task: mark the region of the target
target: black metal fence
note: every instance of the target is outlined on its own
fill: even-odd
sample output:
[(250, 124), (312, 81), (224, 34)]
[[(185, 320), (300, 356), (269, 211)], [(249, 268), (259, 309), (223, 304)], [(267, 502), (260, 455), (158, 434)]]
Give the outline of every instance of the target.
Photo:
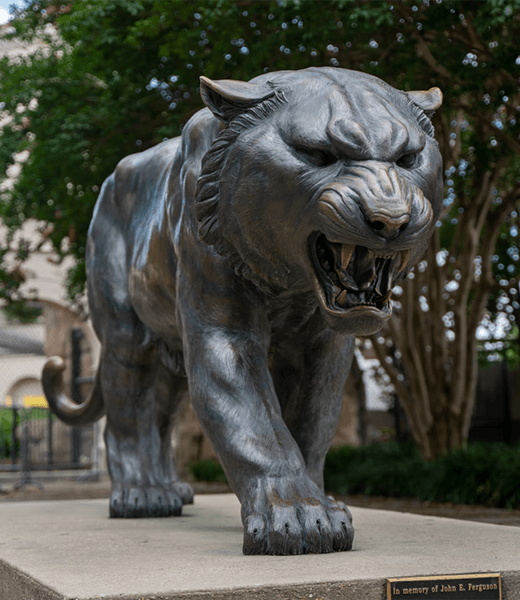
[(0, 471), (22, 471), (27, 468), (34, 470), (79, 469), (91, 469), (94, 465), (97, 447), (97, 430), (93, 427), (71, 428), (60, 421), (46, 408), (0, 407)]
[[(79, 428), (74, 428), (64, 424), (53, 415), (47, 407), (29, 407), (28, 406), (0, 406), (0, 472), (22, 472), (21, 482), (29, 482), (31, 471), (46, 471), (80, 469), (91, 470), (96, 474), (99, 470), (98, 436), (99, 428), (98, 424)], [(92, 383), (93, 377), (81, 377), (81, 341), (83, 334), (80, 328), (71, 328), (72, 366), (71, 395), (73, 402), (82, 403), (82, 385)]]

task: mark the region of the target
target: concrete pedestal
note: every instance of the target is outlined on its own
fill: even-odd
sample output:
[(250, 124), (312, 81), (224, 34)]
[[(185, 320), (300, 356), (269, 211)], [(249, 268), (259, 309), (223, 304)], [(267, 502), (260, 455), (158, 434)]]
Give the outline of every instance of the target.
[(84, 500), (5, 503), (0, 505), (0, 600), (116, 599), (120, 600), (227, 599), (284, 600), (294, 599), (353, 600), (384, 600), (386, 578), (395, 577), (491, 572), (502, 572), (504, 600), (520, 600), (520, 528), (352, 507), (356, 534), (353, 552), (288, 557), (242, 556), (242, 532), (238, 500), (232, 495), (197, 496), (195, 505), (183, 507), (183, 517), (164, 519), (123, 520), (108, 519), (108, 500)]

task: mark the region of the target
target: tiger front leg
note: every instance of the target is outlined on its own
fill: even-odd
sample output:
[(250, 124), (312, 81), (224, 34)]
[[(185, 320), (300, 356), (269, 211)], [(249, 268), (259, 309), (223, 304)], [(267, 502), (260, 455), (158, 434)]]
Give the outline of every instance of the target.
[(283, 419), (280, 406), (268, 368), (265, 336), (259, 331), (232, 331), (193, 322), (187, 323), (185, 355), (192, 402), (197, 415), (223, 466), (231, 486), (240, 500), (244, 534), (243, 550), (245, 554), (272, 554), (279, 555), (328, 552), (348, 550), (352, 547), (353, 530), (349, 513), (344, 506), (327, 497), (323, 490), (310, 476), (302, 452)]

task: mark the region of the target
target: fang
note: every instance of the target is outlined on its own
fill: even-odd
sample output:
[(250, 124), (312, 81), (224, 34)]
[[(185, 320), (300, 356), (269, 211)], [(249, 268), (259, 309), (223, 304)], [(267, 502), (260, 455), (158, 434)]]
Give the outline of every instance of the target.
[(355, 249), (355, 245), (342, 244), (341, 251), (341, 267), (345, 270), (347, 269), (350, 262)]
[(391, 298), (393, 290), (391, 288), (381, 299), (380, 301), (382, 305), (386, 304)]
[(410, 255), (410, 250), (404, 250), (401, 254), (401, 263), (399, 269), (399, 275), (401, 275), (406, 267), (409, 261)]

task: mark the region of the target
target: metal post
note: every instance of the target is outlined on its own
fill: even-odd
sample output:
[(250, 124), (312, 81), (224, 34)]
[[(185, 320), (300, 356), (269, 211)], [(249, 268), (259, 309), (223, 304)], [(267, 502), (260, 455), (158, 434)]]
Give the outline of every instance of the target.
[(14, 485), (13, 490), (20, 489), (28, 485), (33, 485), (43, 490), (43, 484), (39, 481), (33, 479), (31, 474), (30, 445), (33, 440), (30, 435), (28, 422), (26, 420), (22, 427), (21, 446), (22, 477)]
[[(73, 401), (77, 404), (80, 404), (82, 400), (79, 379), (81, 376), (81, 342), (83, 335), (81, 328), (71, 328), (72, 360), (71, 395)], [(79, 465), (81, 453), (81, 432), (79, 428), (73, 428), (71, 433), (72, 439), (72, 464)]]
[(503, 388), (503, 441), (506, 443), (511, 443), (512, 437), (512, 425), (511, 402), (511, 396), (509, 382), (509, 371), (507, 361), (508, 360), (504, 358), (501, 365)]
[(50, 410), (48, 412), (47, 433), (48, 431), (47, 448), (47, 469), (51, 470), (54, 462), (53, 451), (53, 425), (52, 414)]
[(402, 425), (400, 416), (400, 403), (398, 397), (396, 393), (392, 394), (393, 400), (393, 406), (391, 410), (394, 414), (395, 432), (395, 440), (401, 443), (403, 434), (402, 429)]
[(11, 430), (12, 436), (11, 451), (12, 465), (15, 465), (17, 461), (17, 453), (16, 449), (17, 435), (17, 421), (18, 407), (13, 404), (12, 407), (12, 432)]

